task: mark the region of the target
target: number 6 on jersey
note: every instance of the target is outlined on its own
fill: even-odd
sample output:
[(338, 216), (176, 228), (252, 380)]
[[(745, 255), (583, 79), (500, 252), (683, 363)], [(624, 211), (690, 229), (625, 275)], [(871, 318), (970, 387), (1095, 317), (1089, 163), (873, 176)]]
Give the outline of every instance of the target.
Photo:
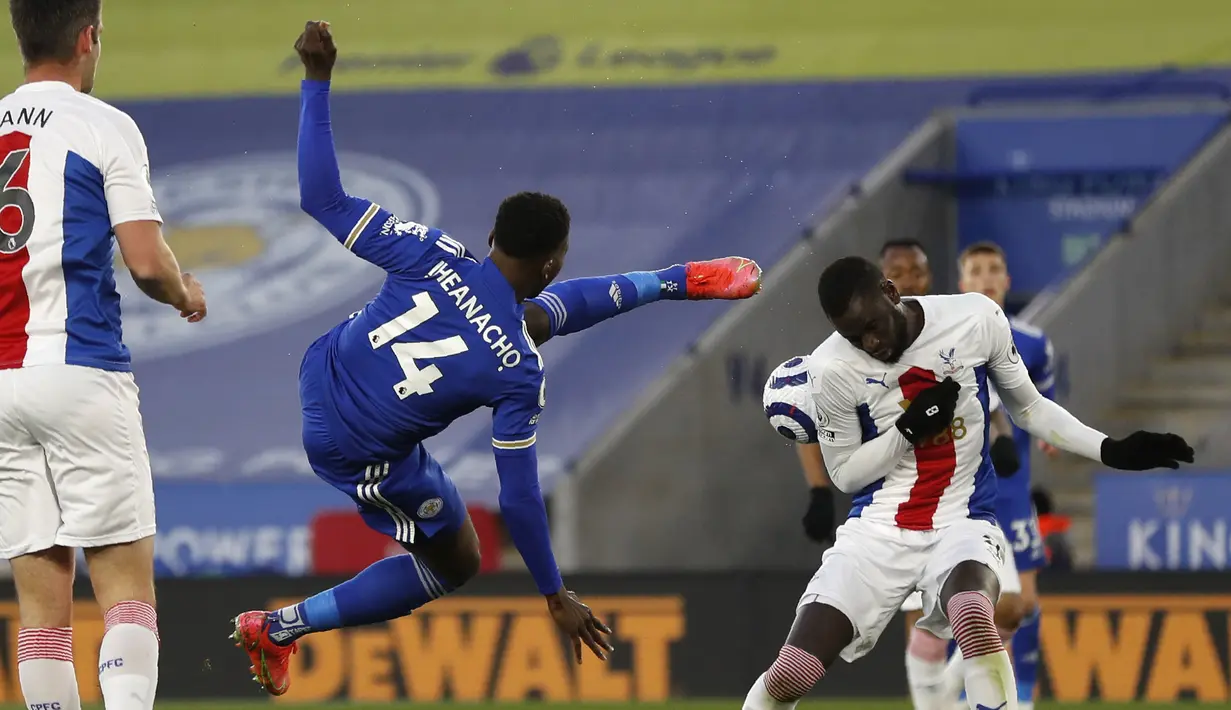
[(415, 359), (429, 359), (445, 357), (466, 352), (468, 347), (463, 338), (458, 335), (435, 341), (404, 343), (391, 343), (394, 339), (412, 330), (438, 314), (439, 310), (427, 292), (421, 292), (414, 295), (412, 308), (396, 318), (369, 332), (368, 338), (372, 348), (377, 349), (389, 343), (405, 375), (405, 379), (395, 384), (393, 388), (398, 397), (403, 400), (413, 394), (425, 395), (433, 392), (431, 385), (443, 375), (434, 364), (421, 369), (415, 363)]

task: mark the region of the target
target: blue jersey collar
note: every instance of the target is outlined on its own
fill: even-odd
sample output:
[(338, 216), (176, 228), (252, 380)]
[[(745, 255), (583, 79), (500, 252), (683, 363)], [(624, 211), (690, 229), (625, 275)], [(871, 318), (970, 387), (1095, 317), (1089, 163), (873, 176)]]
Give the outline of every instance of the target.
[(517, 300), (516, 292), (491, 258), (487, 257), (481, 265), (479, 271), (479, 277), (488, 288), (492, 294), (509, 302), (515, 310), (523, 306)]

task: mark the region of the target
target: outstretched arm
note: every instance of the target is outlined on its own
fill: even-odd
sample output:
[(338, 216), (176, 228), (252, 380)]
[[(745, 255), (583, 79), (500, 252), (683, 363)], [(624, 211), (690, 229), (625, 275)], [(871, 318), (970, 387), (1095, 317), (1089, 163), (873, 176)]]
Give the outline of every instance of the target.
[(343, 188), (331, 125), (330, 106), (331, 73), (337, 53), (327, 23), (310, 22), (295, 45), (305, 68), (305, 78), (302, 82), (297, 157), (301, 208), (330, 232), (343, 246), (362, 258), (390, 272), (405, 271), (417, 266), (430, 267), (431, 262), (443, 257), (472, 258), (463, 246), (439, 230), (418, 223), (402, 220), (369, 200), (349, 195)]
[(1002, 310), (988, 299), (989, 310), (985, 317), (985, 333), (992, 351), (988, 363), (988, 373), (1008, 413), (1017, 424), (1032, 435), (1062, 449), (1096, 461), (1101, 461), (1101, 448), (1106, 435), (1084, 424), (1061, 406), (1043, 396), (1037, 389), (1014, 344), (1010, 325)]
[(539, 484), (536, 449), (536, 428), (543, 401), (541, 373), (537, 382), (528, 380), (519, 384), (493, 404), (493, 450), (500, 484), (499, 505), (510, 535), (542, 594), (553, 595), (561, 590), (562, 582), (552, 548), (546, 511)]
[(760, 268), (755, 262), (739, 257), (727, 257), (703, 262), (692, 262), (652, 272), (642, 271), (614, 275), (573, 279), (551, 285), (536, 297), (526, 302), (525, 320), (529, 334), (536, 344), (542, 344), (554, 336), (575, 333), (618, 315), (658, 300), (706, 300), (715, 299), (734, 300), (748, 298), (760, 289)]

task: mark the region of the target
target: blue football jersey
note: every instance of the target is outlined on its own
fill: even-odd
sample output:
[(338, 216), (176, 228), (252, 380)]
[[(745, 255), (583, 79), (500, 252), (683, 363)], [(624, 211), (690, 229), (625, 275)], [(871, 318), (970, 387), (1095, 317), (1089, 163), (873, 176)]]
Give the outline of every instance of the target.
[(442, 431), (454, 420), (482, 406), (493, 407), (493, 446), (498, 449), (526, 449), (535, 443), (536, 427), (546, 399), (543, 363), (525, 327), (522, 308), (508, 282), (490, 259), (480, 261), (444, 232), (414, 222), (402, 221), (373, 203), (342, 244), (359, 256), (385, 270), (389, 274), (375, 299), (327, 334), (327, 391), (332, 401), (336, 444), (348, 457), (358, 460), (388, 460), (407, 455), (424, 439)]
[[(1054, 349), (1049, 339), (1038, 328), (1016, 319), (1010, 319), (1014, 343), (1035, 386), (1042, 395), (1052, 400), (1055, 396)], [(1007, 494), (1029, 496), (1031, 455), (1033, 450), (1031, 435), (1013, 423), (1014, 437), (1021, 467), (1017, 473), (1007, 478), (1001, 478), (999, 484), (1002, 495)]]

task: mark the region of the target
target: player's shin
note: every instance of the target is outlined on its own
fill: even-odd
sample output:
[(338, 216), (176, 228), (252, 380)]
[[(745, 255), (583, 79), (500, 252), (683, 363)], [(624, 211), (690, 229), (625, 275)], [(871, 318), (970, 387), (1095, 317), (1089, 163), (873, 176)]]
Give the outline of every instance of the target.
[(1014, 636), (1011, 649), (1016, 682), (1018, 702), (1020, 710), (1030, 710), (1033, 706), (1039, 659), (1040, 611), (1037, 607), (1024, 618)]
[(778, 657), (767, 672), (756, 681), (746, 697), (743, 710), (789, 710), (795, 708), (799, 701), (825, 674), (824, 665), (818, 658), (806, 651), (788, 643), (780, 651)]
[(300, 637), (309, 633), (381, 622), (405, 616), (423, 605), (452, 591), (452, 587), (412, 554), (404, 554), (383, 559), (373, 564), (348, 581), (297, 604), (269, 614), (269, 637), (277, 645), (288, 645)]
[(949, 710), (957, 693), (948, 693), (945, 684), (947, 642), (930, 633), (916, 628), (911, 630), (906, 653), (906, 668), (909, 689), (914, 710)]
[(104, 615), (105, 629), (99, 656), (99, 683), (107, 710), (149, 710), (153, 708), (158, 679), (159, 640), (157, 629), (157, 616), (153, 607), (143, 602), (125, 601), (112, 606)]
[[(581, 331), (622, 313), (675, 294), (667, 295), (663, 288), (665, 281), (658, 272), (630, 272), (624, 274), (572, 279), (551, 285), (531, 301), (539, 305), (549, 316), (552, 335), (565, 335)], [(680, 270), (678, 282), (683, 283), (683, 267), (674, 267)], [(684, 290), (681, 285), (677, 291), (682, 299)]]
[(1017, 693), (1011, 662), (994, 621), (993, 603), (982, 591), (962, 591), (953, 594), (946, 605), (946, 612), (964, 661), (967, 701), (971, 710), (1018, 710)]
[(72, 652), (72, 628), (22, 628), (18, 634), (17, 664), (22, 694), (28, 708), (57, 708), (61, 710), (80, 710), (80, 702)]
[(762, 674), (753, 685), (746, 697), (743, 706), (743, 710), (793, 710), (798, 704), (798, 699), (790, 701), (779, 701), (769, 693), (766, 683), (766, 674)]

